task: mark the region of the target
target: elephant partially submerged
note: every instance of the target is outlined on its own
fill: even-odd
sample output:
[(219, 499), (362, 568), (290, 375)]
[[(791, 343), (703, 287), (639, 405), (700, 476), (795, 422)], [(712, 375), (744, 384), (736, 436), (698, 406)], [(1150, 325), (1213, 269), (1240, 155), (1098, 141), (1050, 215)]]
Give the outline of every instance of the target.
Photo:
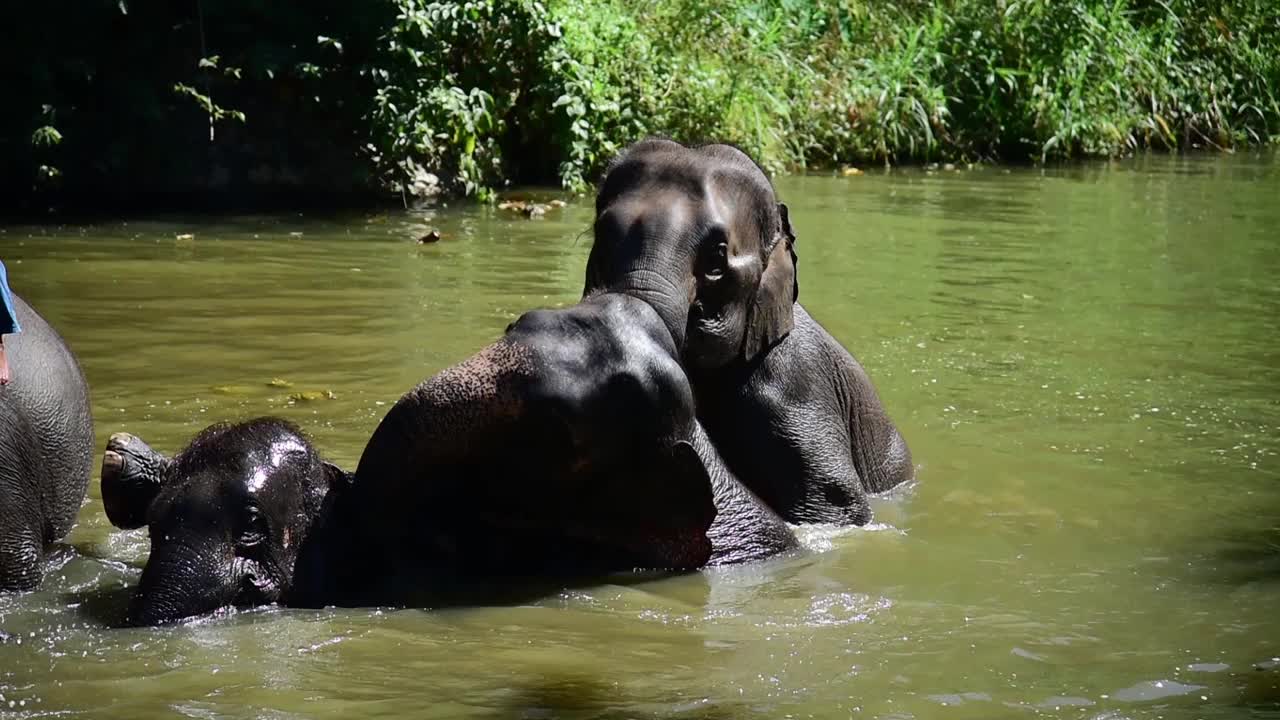
[(281, 421), (265, 419), (207, 430), (171, 460), (130, 436), (114, 436), (104, 457), (102, 494), (111, 522), (123, 527), (150, 526), (152, 553), (129, 613), (132, 622), (152, 625), (224, 607), (277, 601), (301, 606), (399, 604), (425, 586), (496, 577), (590, 576), (642, 568), (679, 571), (764, 557), (797, 546), (789, 527), (729, 474), (695, 417), (693, 394), (676, 358), (676, 344), (654, 309), (634, 297), (601, 294), (568, 309), (529, 312), (511, 325), (500, 340), (406, 393), (386, 415), (368, 443), (353, 477), (323, 461), (297, 429)]
[(32, 307), (15, 294), (13, 306), (22, 331), (3, 340), (12, 376), (10, 383), (0, 386), (0, 590), (28, 590), (37, 587), (42, 577), (41, 563), (47, 546), (70, 532), (83, 500), (93, 466), (94, 440), (88, 388), (77, 361), (61, 337)]
[(795, 241), (787, 207), (777, 201), (771, 183), (756, 163), (738, 149), (723, 144), (689, 148), (667, 139), (648, 139), (629, 147), (608, 168), (597, 195), (594, 242), (587, 264), (584, 295), (605, 291), (640, 297), (655, 308), (674, 339), (697, 398), (697, 414), (733, 472), (787, 521), (861, 524), (871, 519), (867, 496), (909, 481), (915, 475), (910, 453), (861, 365), (798, 304)]

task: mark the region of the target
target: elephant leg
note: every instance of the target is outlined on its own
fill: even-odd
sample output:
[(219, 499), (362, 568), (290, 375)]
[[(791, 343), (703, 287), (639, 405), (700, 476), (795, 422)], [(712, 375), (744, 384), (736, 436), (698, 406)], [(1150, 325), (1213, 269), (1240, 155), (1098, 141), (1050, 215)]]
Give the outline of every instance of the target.
[(13, 411), (13, 406), (0, 393), (0, 590), (31, 590), (38, 585), (42, 576), (41, 564), (44, 542), (44, 518), (40, 500), (40, 488), (46, 476), (34, 432), (24, 413)]
[(713, 550), (707, 565), (725, 565), (761, 559), (799, 548), (800, 544), (793, 531), (780, 516), (748, 489), (731, 473), (701, 425), (694, 428), (693, 446), (708, 469), (718, 514), (707, 531)]
[[(847, 425), (840, 423), (840, 416), (832, 415), (827, 422), (815, 423), (810, 432), (795, 438), (795, 450), (807, 475), (807, 482), (802, 491), (802, 501), (798, 508), (800, 517), (809, 522), (832, 522), (836, 524), (863, 526), (872, 520), (872, 511), (863, 478), (859, 470), (856, 454), (858, 450), (851, 439)], [(792, 427), (803, 427), (808, 418), (789, 413), (789, 421)]]
[(43, 545), (40, 531), (29, 524), (21, 523), (16, 526), (0, 529), (0, 591), (23, 591), (35, 589), (39, 585), (42, 578)]

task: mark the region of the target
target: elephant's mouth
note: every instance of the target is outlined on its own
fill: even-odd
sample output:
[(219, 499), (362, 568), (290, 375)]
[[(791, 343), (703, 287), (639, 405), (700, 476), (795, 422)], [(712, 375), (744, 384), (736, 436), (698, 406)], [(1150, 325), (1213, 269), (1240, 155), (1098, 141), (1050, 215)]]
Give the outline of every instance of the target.
[(173, 563), (167, 555), (153, 567), (150, 561), (128, 612), (127, 622), (132, 625), (151, 626), (183, 621), (230, 607), (246, 607), (271, 604), (278, 601), (281, 595), (281, 584), (265, 565), (252, 559), (236, 556), (219, 572), (207, 564), (205, 573), (175, 573), (175, 568), (187, 569), (199, 565), (199, 560), (190, 565)]
[(265, 564), (252, 559), (237, 556), (233, 562), (233, 577), (240, 577), (238, 589), (232, 602), (236, 607), (245, 607), (271, 604), (277, 602), (282, 594), (280, 582), (276, 578), (276, 574), (269, 571)]
[(690, 308), (684, 355), (686, 361), (696, 367), (705, 368), (717, 367), (730, 361), (739, 350), (732, 341), (735, 336), (733, 329), (733, 320), (730, 314), (725, 312), (716, 313), (708, 312), (704, 304), (698, 300)]

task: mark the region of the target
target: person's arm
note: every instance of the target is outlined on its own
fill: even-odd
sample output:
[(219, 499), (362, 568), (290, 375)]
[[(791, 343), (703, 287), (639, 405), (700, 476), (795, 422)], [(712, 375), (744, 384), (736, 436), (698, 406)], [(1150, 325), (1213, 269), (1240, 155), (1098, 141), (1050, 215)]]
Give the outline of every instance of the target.
[(16, 305), (8, 285), (7, 272), (4, 263), (0, 260), (0, 386), (7, 385), (11, 378), (10, 372), (3, 344), (3, 335), (21, 332), (21, 328), (16, 315)]

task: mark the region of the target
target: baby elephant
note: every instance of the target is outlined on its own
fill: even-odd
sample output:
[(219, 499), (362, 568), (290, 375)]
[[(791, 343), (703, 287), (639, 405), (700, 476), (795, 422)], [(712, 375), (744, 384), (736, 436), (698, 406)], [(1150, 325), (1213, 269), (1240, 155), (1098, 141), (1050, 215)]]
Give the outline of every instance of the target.
[(401, 604), (424, 586), (449, 586), (489, 578), (591, 577), (641, 568), (681, 571), (760, 558), (797, 547), (789, 527), (731, 476), (695, 418), (692, 391), (676, 359), (674, 343), (658, 315), (643, 301), (621, 295), (598, 295), (568, 309), (533, 311), (514, 322), (502, 339), (410, 391), (391, 409), (367, 444), (354, 477), (324, 461), (296, 428), (280, 420), (262, 419), (207, 429), (170, 460), (129, 435), (114, 435), (104, 456), (102, 493), (110, 521), (121, 527), (149, 526), (153, 550), (129, 612), (133, 623), (156, 624), (227, 606), (279, 602), (296, 606)]
[(149, 527), (151, 554), (130, 607), (129, 621), (139, 624), (156, 624), (233, 605), (246, 606), (288, 601), (299, 551), (306, 543), (331, 491), (347, 485), (349, 475), (322, 459), (298, 428), (282, 420), (265, 418), (234, 424), (218, 424), (205, 429), (172, 459), (161, 455), (137, 437), (119, 432), (110, 438), (102, 463), (101, 492), (108, 519), (119, 528)]

